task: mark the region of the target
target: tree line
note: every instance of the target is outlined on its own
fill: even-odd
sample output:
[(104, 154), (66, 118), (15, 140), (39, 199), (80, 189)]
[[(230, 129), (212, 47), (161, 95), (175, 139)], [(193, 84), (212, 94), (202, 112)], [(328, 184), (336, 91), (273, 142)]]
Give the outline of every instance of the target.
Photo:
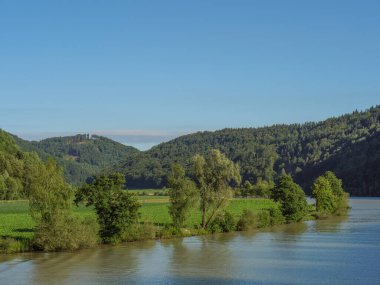
[(329, 169), (344, 179), (344, 187), (351, 195), (362, 196), (380, 196), (380, 170), (377, 166), (380, 162), (380, 107), (376, 106), (362, 112), (356, 112), (320, 122), (288, 125), (276, 125), (269, 127), (237, 129), (226, 129), (214, 132), (200, 132), (184, 136), (157, 146), (148, 151), (142, 152), (100, 136), (79, 135), (71, 137), (52, 138), (36, 142), (30, 142), (14, 137), (21, 151), (36, 152), (45, 162), (50, 156), (57, 160), (59, 166), (63, 168), (66, 181), (73, 185), (80, 185), (99, 174), (117, 172), (124, 174), (128, 188), (163, 188), (167, 183), (171, 164), (178, 163), (189, 172), (191, 159), (196, 153), (204, 155), (212, 149), (220, 149), (233, 163), (239, 163), (242, 179), (252, 184), (263, 183), (272, 184), (276, 176), (284, 171), (292, 176), (297, 183), (301, 185), (307, 193), (311, 194), (312, 181)]
[(58, 137), (50, 138), (39, 141), (27, 141), (14, 136), (15, 143), (23, 150), (29, 152), (36, 152), (45, 162), (49, 157), (53, 157), (57, 162), (59, 166), (63, 168), (64, 174), (66, 181), (73, 185), (80, 185), (86, 182), (88, 178), (99, 174), (108, 168), (119, 162), (139, 153), (139, 150), (122, 144), (101, 136), (85, 134), (79, 134), (74, 136)]
[[(171, 164), (168, 182), (170, 201), (168, 210), (172, 220), (172, 225), (166, 225), (159, 232), (154, 225), (139, 222), (139, 210), (141, 206), (136, 196), (124, 190), (125, 176), (118, 173), (100, 175), (80, 188), (74, 188), (65, 181), (62, 170), (53, 159), (43, 162), (36, 154), (21, 152), (11, 139), (6, 138), (1, 145), (0, 154), (10, 154), (13, 158), (12, 163), (0, 162), (1, 174), (6, 167), (19, 167), (20, 173), (11, 172), (23, 187), (21, 193), (29, 201), (30, 213), (36, 224), (32, 244), (33, 249), (49, 251), (75, 249), (94, 246), (99, 243), (113, 243), (166, 236), (181, 235), (190, 210), (197, 208), (201, 215), (197, 233), (240, 230), (269, 226), (285, 222), (299, 222), (311, 214), (318, 218), (336, 214), (344, 214), (347, 209), (348, 195), (343, 191), (342, 182), (332, 172), (328, 172), (314, 181), (313, 194), (316, 200), (316, 208), (311, 212), (307, 204), (304, 191), (285, 172), (278, 176), (267, 193), (268, 197), (276, 202), (278, 207), (255, 214), (247, 208), (238, 219), (224, 210), (242, 181), (239, 165), (230, 160), (219, 150), (212, 150), (205, 155), (198, 154), (192, 157), (188, 173), (180, 164)], [(82, 203), (95, 210), (96, 218), (81, 219), (73, 214), (73, 207)]]
[(262, 181), (270, 184), (274, 182), (276, 176), (284, 171), (294, 177), (295, 181), (302, 186), (307, 193), (311, 194), (312, 181), (326, 171), (331, 170), (344, 180), (344, 187), (351, 195), (364, 196), (380, 196), (380, 168), (376, 166), (380, 163), (380, 106), (361, 112), (356, 112), (316, 123), (312, 122), (303, 124), (281, 125), (260, 128), (226, 129), (214, 132), (200, 132), (184, 136), (159, 145), (146, 152), (130, 157), (111, 169), (126, 175), (127, 187), (136, 188), (161, 188), (167, 184), (171, 164), (178, 163), (189, 172), (192, 158), (196, 153), (204, 155), (212, 149), (220, 149), (230, 160), (240, 165), (240, 173), (244, 181), (248, 181), (252, 184)]

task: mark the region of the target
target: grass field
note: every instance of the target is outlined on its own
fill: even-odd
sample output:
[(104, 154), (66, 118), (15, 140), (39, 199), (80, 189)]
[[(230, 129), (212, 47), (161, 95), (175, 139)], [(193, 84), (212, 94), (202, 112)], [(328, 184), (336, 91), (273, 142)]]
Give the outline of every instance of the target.
[[(31, 238), (33, 235), (33, 230), (34, 224), (32, 219), (29, 214), (29, 210), (28, 201), (0, 201), (0, 237)], [(171, 222), (171, 221), (168, 211), (168, 197), (164, 196), (138, 196), (139, 199), (143, 205), (140, 209), (141, 216), (140, 220), (154, 223), (155, 224), (163, 225)], [(233, 199), (225, 209), (237, 217), (242, 213), (244, 209), (249, 209), (255, 212), (273, 207), (275, 206), (274, 202), (266, 199)], [(194, 208), (187, 221), (187, 226), (192, 227), (199, 224), (201, 217), (198, 210)], [(74, 207), (74, 213), (80, 217), (95, 216), (94, 210), (81, 206), (79, 207)]]

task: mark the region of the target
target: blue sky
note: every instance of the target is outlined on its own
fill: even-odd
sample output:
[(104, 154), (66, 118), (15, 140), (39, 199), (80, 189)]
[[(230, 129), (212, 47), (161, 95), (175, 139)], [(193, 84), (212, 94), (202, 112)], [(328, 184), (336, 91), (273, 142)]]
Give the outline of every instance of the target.
[(366, 108), (380, 103), (380, 1), (290, 1), (219, 0), (165, 1), (95, 1), (37, 1), (0, 0), (0, 128), (29, 139), (86, 132), (103, 134), (129, 144), (145, 149), (155, 144), (182, 134), (200, 130), (213, 130), (229, 127), (254, 127), (274, 124), (322, 120), (328, 117)]

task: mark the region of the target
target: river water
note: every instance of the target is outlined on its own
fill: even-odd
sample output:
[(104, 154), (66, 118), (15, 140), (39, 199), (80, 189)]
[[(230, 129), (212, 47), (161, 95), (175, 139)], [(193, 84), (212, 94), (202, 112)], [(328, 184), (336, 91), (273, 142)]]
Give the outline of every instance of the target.
[(35, 253), (0, 256), (0, 284), (165, 284), (292, 284), (340, 284), (344, 285), (357, 284), (380, 285), (380, 199), (351, 199), (352, 209), (348, 217), (309, 222), (277, 227), (267, 231), (226, 234), (159, 241), (137, 242), (115, 247), (105, 247), (72, 253)]

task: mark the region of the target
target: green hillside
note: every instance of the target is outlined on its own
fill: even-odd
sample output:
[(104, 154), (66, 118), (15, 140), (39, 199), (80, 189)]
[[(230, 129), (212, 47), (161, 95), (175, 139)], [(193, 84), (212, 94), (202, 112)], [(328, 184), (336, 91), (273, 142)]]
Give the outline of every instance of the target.
[(260, 128), (226, 129), (214, 132), (200, 132), (180, 137), (152, 148), (151, 150), (143, 152), (100, 136), (78, 135), (77, 136), (52, 138), (36, 142), (25, 141), (17, 137), (11, 138), (3, 131), (0, 140), (0, 150), (16, 153), (19, 148), (25, 151), (36, 152), (44, 161), (50, 156), (54, 157), (63, 168), (66, 179), (73, 184), (83, 183), (89, 177), (102, 172), (117, 171), (125, 174), (128, 188), (160, 188), (166, 185), (166, 173), (172, 163), (177, 162), (188, 168), (191, 157), (196, 154), (206, 154), (211, 148), (219, 149), (235, 162), (240, 164), (243, 181), (248, 180), (254, 183), (260, 178), (269, 181), (275, 179), (276, 175), (284, 171), (291, 174), (304, 188), (308, 192), (313, 179), (327, 170), (331, 170), (344, 180), (346, 190), (353, 195), (364, 196), (380, 196), (380, 105), (361, 112), (356, 111), (352, 113), (318, 122), (309, 122), (304, 124), (278, 125)]
[(64, 168), (64, 174), (67, 180), (73, 184), (79, 184), (85, 182), (87, 178), (99, 173), (105, 169), (135, 154), (140, 153), (137, 149), (122, 144), (101, 136), (83, 134), (81, 135), (50, 138), (37, 142), (35, 141), (31, 142), (15, 137), (16, 143), (24, 150), (37, 152), (41, 158), (45, 160), (50, 156), (56, 159), (60, 165)]
[(128, 186), (132, 188), (161, 187), (166, 184), (166, 172), (171, 163), (178, 162), (187, 167), (192, 156), (197, 153), (204, 154), (213, 148), (219, 149), (235, 162), (240, 163), (243, 179), (254, 182), (259, 178), (266, 180), (273, 180), (275, 176), (283, 171), (291, 174), (307, 191), (312, 180), (326, 170), (332, 170), (344, 179), (346, 189), (353, 195), (380, 196), (380, 183), (380, 142), (379, 138), (380, 126), (380, 105), (361, 112), (355, 112), (335, 118), (331, 118), (321, 122), (311, 122), (303, 124), (281, 125), (260, 128), (226, 129), (214, 132), (200, 132), (184, 136), (159, 145), (146, 152), (130, 157), (113, 168), (126, 174)]

